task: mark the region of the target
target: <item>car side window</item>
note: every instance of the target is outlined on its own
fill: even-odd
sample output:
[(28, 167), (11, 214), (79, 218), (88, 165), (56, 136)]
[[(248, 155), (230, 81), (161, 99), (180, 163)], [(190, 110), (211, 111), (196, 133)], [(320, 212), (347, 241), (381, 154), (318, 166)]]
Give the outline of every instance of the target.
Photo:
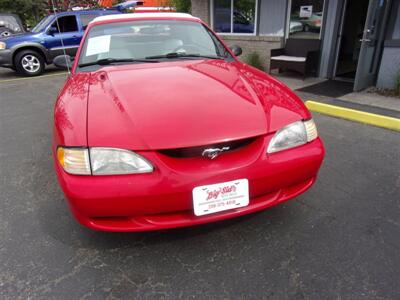
[(73, 32), (78, 31), (78, 27), (76, 17), (74, 16), (65, 16), (63, 17), (59, 17), (58, 20), (58, 27), (57, 25), (57, 21), (54, 21), (54, 22), (51, 27), (57, 29), (59, 26), (59, 30), (56, 30), (60, 33)]
[(82, 28), (85, 29), (92, 20), (99, 16), (100, 15), (94, 14), (81, 14), (80, 17), (82, 25)]

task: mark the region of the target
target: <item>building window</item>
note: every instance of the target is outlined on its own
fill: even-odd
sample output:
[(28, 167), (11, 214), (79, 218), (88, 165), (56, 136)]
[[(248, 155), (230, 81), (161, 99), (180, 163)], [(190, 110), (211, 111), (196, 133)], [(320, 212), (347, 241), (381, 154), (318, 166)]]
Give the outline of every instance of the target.
[(269, 36), (284, 37), (285, 33), (284, 31), (287, 20), (287, 1), (283, 0), (279, 1), (267, 1), (259, 1), (258, 12), (259, 17), (259, 21), (257, 25), (258, 29), (257, 30), (259, 35)]
[(291, 0), (290, 20), (289, 25), (289, 38), (300, 38), (319, 39), (321, 34), (323, 15), (324, 4), (324, 0)]
[(213, 16), (214, 31), (221, 33), (253, 34), (255, 33), (256, 15), (256, 8), (257, 10), (256, 0), (212, 0)]

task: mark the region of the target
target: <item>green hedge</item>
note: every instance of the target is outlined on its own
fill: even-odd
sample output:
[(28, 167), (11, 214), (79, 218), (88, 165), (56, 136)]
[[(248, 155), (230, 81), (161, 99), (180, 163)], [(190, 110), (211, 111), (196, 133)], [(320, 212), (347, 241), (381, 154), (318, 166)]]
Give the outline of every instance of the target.
[(257, 52), (252, 52), (245, 58), (245, 62), (250, 65), (254, 67), (263, 71), (264, 71), (264, 68), (261, 57), (260, 56)]

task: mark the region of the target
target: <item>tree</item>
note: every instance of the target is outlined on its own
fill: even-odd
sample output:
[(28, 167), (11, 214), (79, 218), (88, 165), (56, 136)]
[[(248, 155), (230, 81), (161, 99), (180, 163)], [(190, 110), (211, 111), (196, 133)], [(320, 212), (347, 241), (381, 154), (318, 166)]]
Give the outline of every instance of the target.
[(29, 27), (32, 27), (38, 23), (42, 17), (49, 13), (53, 11), (52, 5), (53, 1), (55, 6), (58, 11), (65, 11), (73, 7), (81, 6), (82, 7), (98, 7), (98, 0), (31, 0), (0, 0), (0, 11), (3, 12), (15, 13), (15, 14), (19, 15), (25, 25)]
[[(64, 11), (68, 10), (74, 7), (94, 8), (98, 7), (99, 5), (99, 1), (95, 0), (54, 0), (54, 4), (56, 5), (57, 9)], [(53, 2), (50, 0), (49, 3), (50, 4)]]
[(191, 11), (191, 0), (169, 0), (168, 2), (168, 6), (175, 7), (177, 11), (177, 12), (181, 12), (190, 13)]
[(37, 23), (46, 13), (46, 9), (48, 6), (47, 1), (41, 0), (43, 1), (33, 0), (0, 0), (0, 11), (5, 12), (14, 13), (20, 16), (25, 25), (31, 26)]

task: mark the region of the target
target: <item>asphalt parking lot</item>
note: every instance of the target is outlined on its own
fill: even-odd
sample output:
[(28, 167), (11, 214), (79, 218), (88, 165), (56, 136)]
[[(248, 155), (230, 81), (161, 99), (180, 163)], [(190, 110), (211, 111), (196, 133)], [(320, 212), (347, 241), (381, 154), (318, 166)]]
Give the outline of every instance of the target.
[(233, 220), (197, 227), (150, 233), (121, 234), (94, 232), (80, 226), (73, 220), (56, 181), (51, 158), (52, 112), (55, 98), (66, 76), (54, 70), (41, 78), (23, 79), (6, 70), (0, 70), (0, 299), (186, 299), (190, 298), (205, 299), (400, 299), (400, 134), (392, 131), (315, 114), (315, 118), (327, 150), (326, 159), (321, 170), (319, 179), (313, 188), (300, 197), (263, 212)]

